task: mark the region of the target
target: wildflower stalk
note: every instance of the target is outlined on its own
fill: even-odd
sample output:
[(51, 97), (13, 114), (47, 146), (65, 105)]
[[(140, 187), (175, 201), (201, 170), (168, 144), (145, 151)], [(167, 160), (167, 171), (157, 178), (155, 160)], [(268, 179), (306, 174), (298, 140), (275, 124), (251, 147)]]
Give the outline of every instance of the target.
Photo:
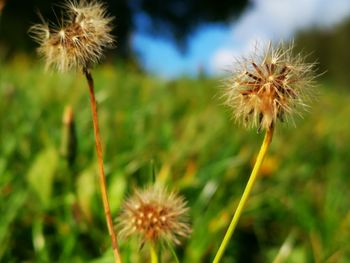
[(118, 247), (118, 243), (116, 234), (114, 231), (109, 202), (103, 163), (103, 155), (100, 137), (98, 120), (97, 107), (94, 90), (94, 85), (93, 78), (90, 71), (86, 68), (84, 68), (83, 71), (88, 83), (92, 116), (96, 148), (98, 160), (99, 170), (99, 180), (101, 193), (104, 209), (107, 224), (110, 237), (111, 237), (112, 244), (115, 260), (116, 263), (121, 263), (121, 258)]
[(46, 59), (46, 69), (53, 68), (63, 73), (75, 69), (81, 69), (87, 79), (89, 90), (94, 132), (99, 168), (99, 179), (104, 210), (110, 237), (112, 241), (112, 245), (116, 263), (120, 263), (121, 259), (118, 247), (117, 237), (114, 231), (108, 198), (103, 163), (103, 156), (99, 132), (97, 108), (94, 91), (94, 85), (92, 76), (89, 70), (93, 65), (100, 61), (105, 48), (112, 48), (114, 45), (114, 38), (111, 34), (113, 17), (108, 17), (106, 6), (96, 0), (91, 1), (81, 0), (66, 0), (63, 6), (65, 15), (59, 25), (55, 25), (42, 19), (42, 23), (33, 25), (30, 29), (29, 32), (34, 40), (39, 43), (38, 53)]
[(265, 137), (259, 152), (254, 166), (246, 186), (233, 217), (219, 248), (213, 261), (213, 263), (219, 263), (230, 240), (234, 232), (241, 215), (249, 197), (255, 183), (258, 177), (258, 173), (260, 169), (263, 162), (265, 156), (272, 140), (274, 129), (272, 124), (266, 131)]
[(285, 45), (282, 43), (275, 48), (270, 42), (264, 49), (260, 50), (257, 45), (256, 52), (249, 58), (244, 58), (236, 59), (236, 64), (232, 71), (232, 75), (227, 82), (227, 87), (224, 96), (226, 99), (226, 104), (232, 108), (235, 119), (240, 120), (245, 126), (256, 127), (258, 131), (265, 130), (266, 134), (247, 184), (231, 222), (213, 261), (213, 263), (218, 263), (221, 259), (238, 223), (240, 217), (246, 204), (253, 187), (257, 179), (259, 171), (272, 139), (274, 128), (278, 121), (282, 122), (287, 121), (293, 121), (293, 114), (301, 115), (300, 110), (308, 108), (306, 102), (310, 97), (309, 89), (313, 87), (314, 73), (314, 63), (305, 63), (302, 54), (293, 54), (293, 44)]
[(149, 248), (150, 246), (150, 251), (151, 263), (157, 263), (159, 262), (158, 257), (157, 251), (154, 243), (152, 242), (150, 242)]

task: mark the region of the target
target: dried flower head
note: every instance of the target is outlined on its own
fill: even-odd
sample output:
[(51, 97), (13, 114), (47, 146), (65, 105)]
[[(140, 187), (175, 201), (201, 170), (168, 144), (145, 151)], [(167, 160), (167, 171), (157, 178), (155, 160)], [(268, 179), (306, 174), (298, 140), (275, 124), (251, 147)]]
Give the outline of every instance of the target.
[(35, 25), (30, 28), (31, 36), (41, 45), (38, 49), (39, 54), (46, 58), (46, 68), (54, 68), (61, 72), (67, 71), (73, 68), (87, 69), (99, 61), (105, 48), (113, 46), (114, 40), (111, 34), (112, 27), (111, 24), (113, 18), (107, 16), (107, 12), (104, 5), (94, 0), (88, 2), (84, 0), (74, 1), (65, 2), (64, 7), (65, 14), (60, 26), (52, 26), (47, 22)]
[(300, 109), (304, 109), (308, 106), (304, 103), (308, 98), (309, 91), (312, 86), (314, 77), (313, 73), (314, 69), (314, 64), (309, 64), (304, 62), (304, 57), (300, 54), (292, 55), (293, 44), (288, 46), (281, 44), (275, 48), (270, 43), (261, 53), (258, 47), (255, 53), (251, 58), (237, 59), (235, 67), (231, 76), (228, 81), (228, 86), (225, 93), (226, 102), (234, 111), (234, 117), (238, 120), (243, 122), (245, 126), (257, 127), (258, 130), (267, 129), (274, 125), (276, 121), (293, 120), (291, 114), (296, 113), (300, 115)]
[(121, 237), (127, 238), (133, 235), (138, 236), (141, 240), (143, 245), (145, 241), (154, 242), (165, 240), (176, 244), (180, 244), (179, 237), (187, 237), (191, 231), (188, 221), (187, 209), (185, 200), (173, 192), (168, 192), (163, 188), (159, 186), (153, 186), (143, 190), (136, 190), (133, 196), (123, 203), (121, 216), (118, 219)]

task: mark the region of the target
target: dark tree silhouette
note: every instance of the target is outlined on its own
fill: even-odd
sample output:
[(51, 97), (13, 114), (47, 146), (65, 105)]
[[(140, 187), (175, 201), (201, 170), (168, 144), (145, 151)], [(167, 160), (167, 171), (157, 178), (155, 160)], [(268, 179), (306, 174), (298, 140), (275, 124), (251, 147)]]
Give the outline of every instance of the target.
[[(114, 34), (117, 36), (117, 47), (116, 52), (123, 56), (129, 55), (129, 38), (130, 34), (135, 28), (135, 24), (134, 17), (138, 14), (142, 14), (147, 16), (151, 22), (150, 26), (143, 29), (148, 33), (163, 36), (175, 40), (180, 46), (185, 43), (186, 38), (190, 32), (203, 23), (208, 22), (224, 22), (235, 17), (243, 10), (247, 3), (247, 0), (224, 1), (198, 0), (111, 0), (105, 1), (111, 14), (116, 17)], [(53, 21), (60, 19), (62, 15), (59, 7), (65, 1), (51, 0), (7, 0), (0, 18), (0, 46), (7, 48), (7, 54), (11, 54), (16, 51), (21, 50), (32, 50), (35, 45), (27, 35), (28, 28), (33, 24), (39, 21), (38, 12)]]
[(246, 6), (247, 0), (224, 1), (202, 0), (174, 0), (170, 1), (156, 0), (140, 0), (138, 5), (134, 5), (137, 12), (145, 12), (151, 19), (152, 24), (149, 33), (156, 34), (161, 34), (165, 36), (175, 38), (175, 41), (181, 44), (186, 38), (190, 32), (203, 23), (210, 22), (225, 22), (238, 16)]

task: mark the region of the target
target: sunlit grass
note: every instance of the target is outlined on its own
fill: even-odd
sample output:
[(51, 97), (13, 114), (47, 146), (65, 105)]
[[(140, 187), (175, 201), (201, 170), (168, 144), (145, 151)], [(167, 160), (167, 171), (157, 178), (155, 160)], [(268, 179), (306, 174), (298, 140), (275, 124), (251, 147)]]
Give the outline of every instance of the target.
[[(210, 262), (218, 247), (247, 180), (261, 136), (254, 131), (247, 132), (235, 125), (218, 96), (219, 85), (215, 79), (163, 81), (120, 66), (107, 65), (94, 70), (107, 177), (110, 193), (112, 214), (116, 217), (122, 201), (135, 186), (143, 186), (152, 180), (152, 168), (156, 171), (159, 180), (177, 190), (189, 200), (193, 230), (192, 237), (176, 250), (181, 262)], [(39, 262), (107, 262), (113, 257), (98, 195), (93, 138), (91, 132), (89, 101), (82, 76), (72, 73), (63, 77), (52, 73), (43, 73), (42, 67), (23, 57), (17, 57), (12, 64), (0, 64), (0, 210), (0, 262), (34, 261)], [(274, 140), (262, 169), (262, 178), (257, 184), (239, 224), (235, 238), (230, 243), (223, 262), (248, 262), (250, 257), (271, 263), (290, 235), (288, 262), (348, 262), (350, 258), (349, 234), (350, 229), (349, 194), (350, 126), (350, 94), (330, 85), (319, 87), (319, 98), (304, 118), (297, 120), (298, 128), (277, 126)], [(73, 106), (78, 142), (78, 149), (75, 164), (69, 168), (59, 153), (61, 139), (63, 110), (67, 104)], [(144, 262), (149, 251), (139, 250), (138, 243), (124, 243), (120, 246), (126, 262)], [(171, 254), (164, 253), (163, 258), (172, 260)]]

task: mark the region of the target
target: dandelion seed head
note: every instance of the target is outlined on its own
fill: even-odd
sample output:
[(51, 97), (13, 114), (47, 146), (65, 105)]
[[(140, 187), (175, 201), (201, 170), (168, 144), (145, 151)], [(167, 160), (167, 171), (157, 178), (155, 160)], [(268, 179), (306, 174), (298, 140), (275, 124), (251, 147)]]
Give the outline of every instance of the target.
[(133, 196), (124, 202), (121, 213), (117, 220), (121, 238), (127, 239), (131, 236), (136, 236), (140, 238), (142, 243), (147, 242), (156, 242), (161, 240), (165, 240), (176, 244), (180, 244), (180, 238), (189, 236), (191, 230), (188, 221), (188, 209), (184, 200), (184, 199), (173, 192), (167, 192), (167, 190), (159, 186), (153, 186), (143, 190), (136, 190)]
[(78, 1), (68, 1), (63, 5), (65, 17), (59, 26), (49, 26), (49, 23), (45, 22), (35, 25), (30, 28), (30, 33), (34, 40), (39, 44), (38, 53), (45, 58), (46, 64), (46, 68), (52, 68), (62, 72), (68, 71), (74, 68), (85, 69), (99, 62), (103, 54), (104, 49), (113, 47), (115, 38), (111, 35), (112, 27), (111, 23), (113, 19), (107, 15), (106, 9), (104, 5), (96, 1), (90, 1), (80, 0)]
[(274, 48), (271, 43), (266, 48), (262, 49), (258, 47), (253, 55), (249, 58), (240, 58), (236, 60), (231, 76), (226, 80), (226, 87), (224, 95), (226, 104), (233, 109), (234, 118), (246, 126), (259, 128), (257, 130), (267, 129), (274, 125), (278, 120), (282, 122), (286, 120), (293, 122), (293, 115), (300, 115), (302, 110), (308, 107), (306, 103), (310, 98), (311, 91), (313, 86), (315, 64), (311, 64), (304, 62), (304, 57), (300, 54), (293, 55), (293, 43), (288, 46), (281, 44)]

